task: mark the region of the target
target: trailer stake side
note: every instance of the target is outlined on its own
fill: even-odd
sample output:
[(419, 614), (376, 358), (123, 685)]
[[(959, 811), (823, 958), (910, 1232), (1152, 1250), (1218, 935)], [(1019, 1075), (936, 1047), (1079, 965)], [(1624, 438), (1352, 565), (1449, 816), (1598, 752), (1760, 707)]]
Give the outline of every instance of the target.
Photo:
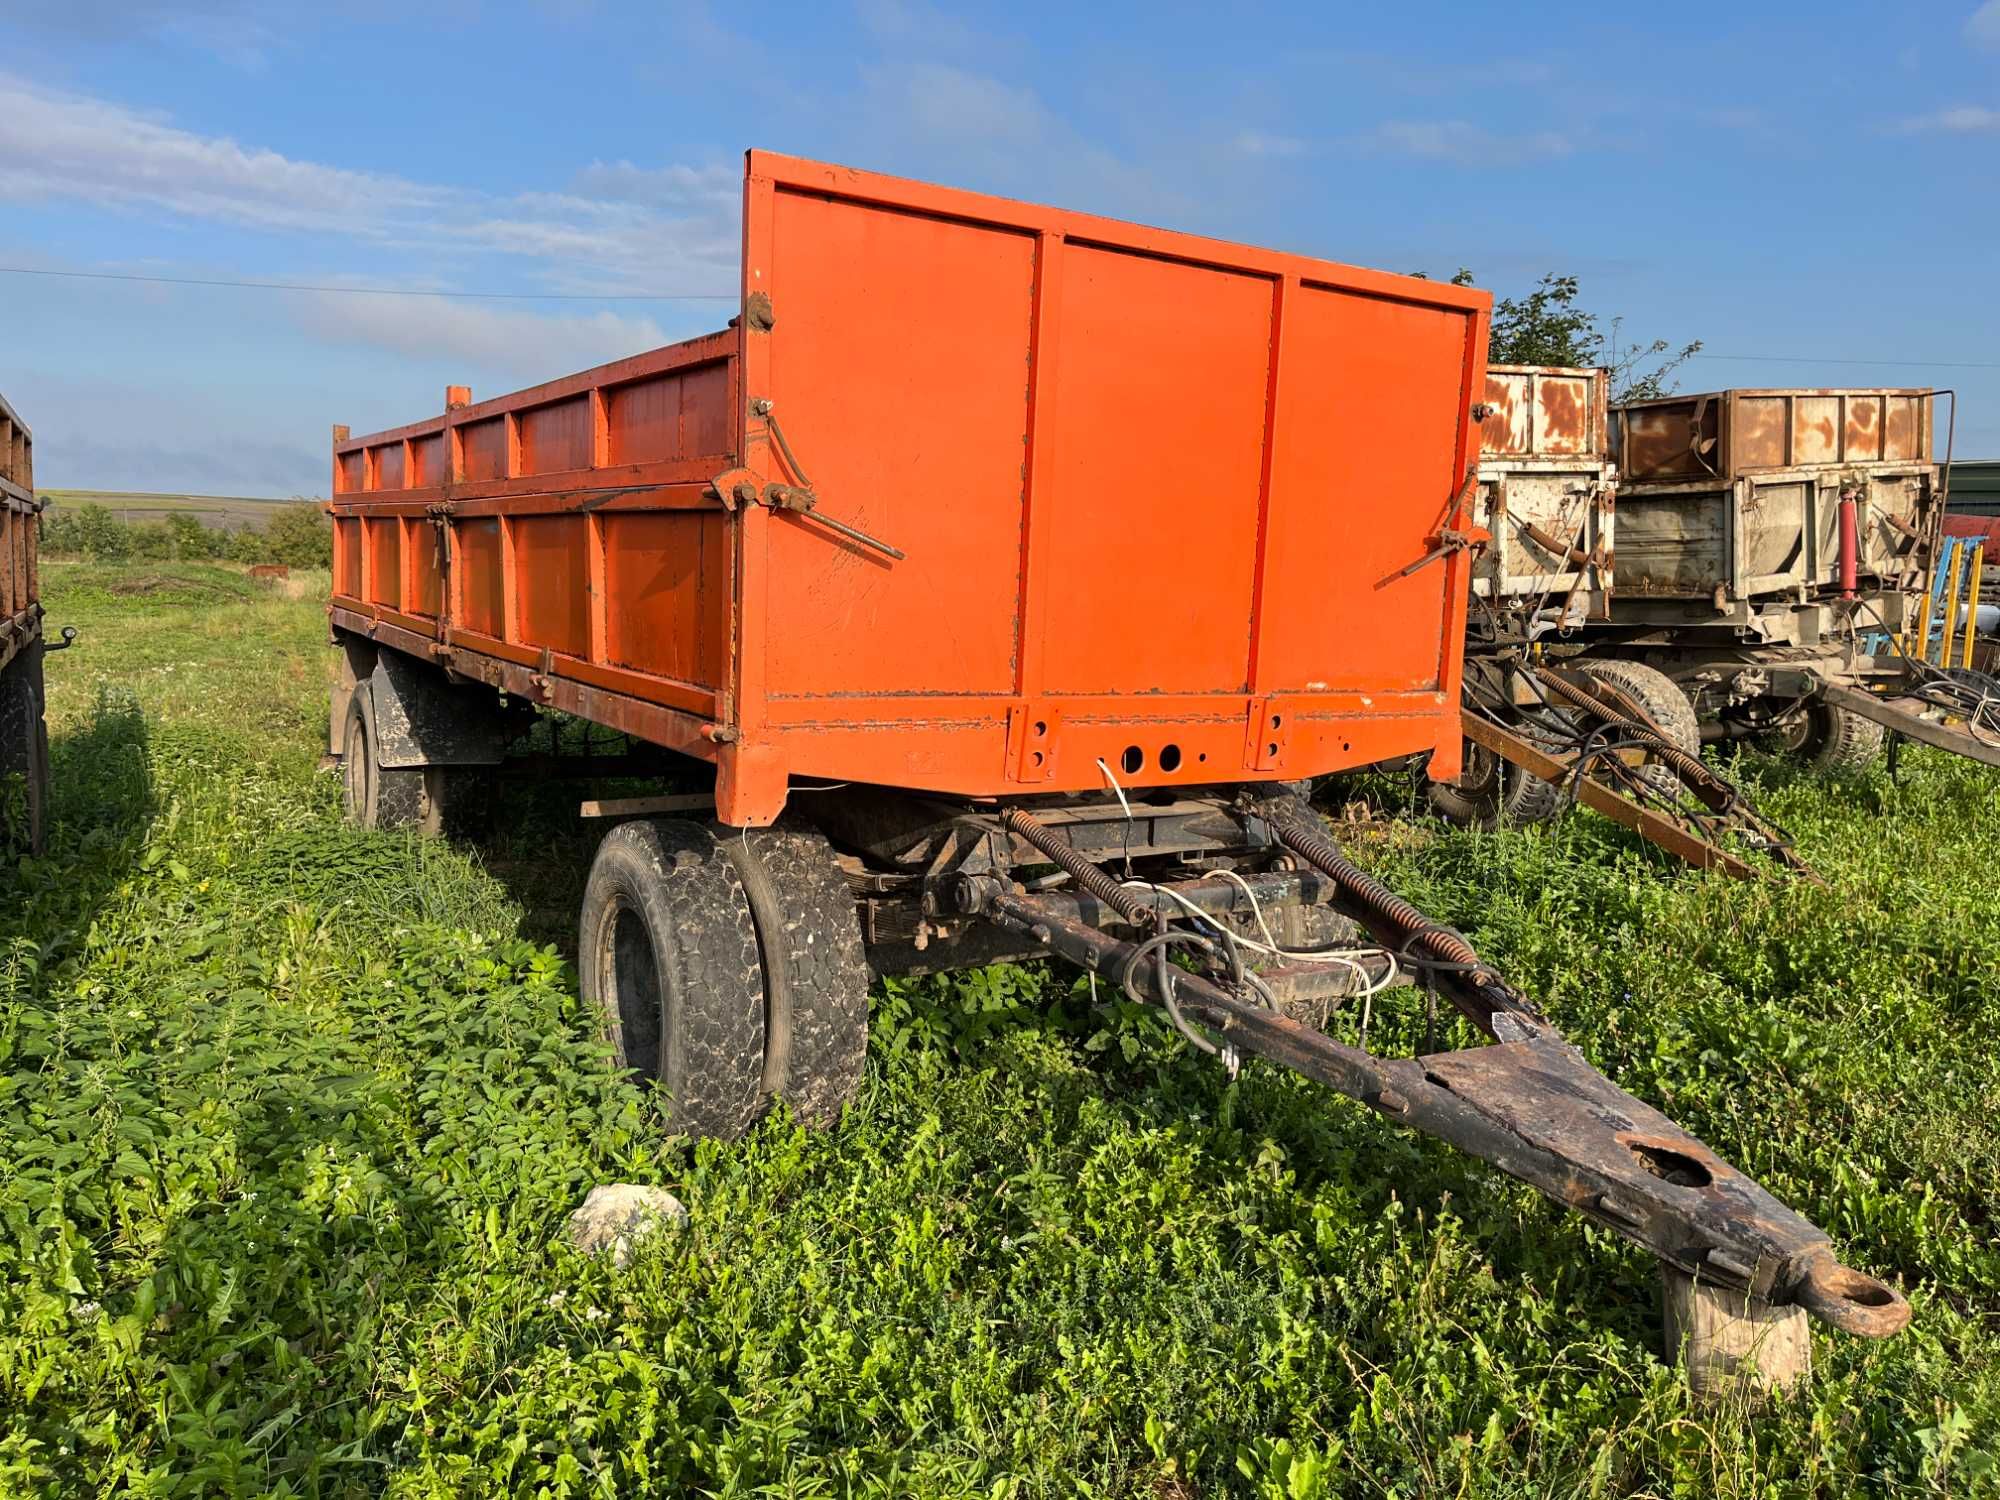
[[(482, 403), (450, 387), (442, 415), (384, 433), (334, 436), (333, 747), (357, 821), (441, 828), (469, 785), (510, 763), (524, 720), (554, 709), (638, 742), (573, 763), (655, 771), (656, 796), (589, 797), (584, 810), (607, 820), (578, 919), (581, 987), (622, 1063), (659, 1087), (676, 1130), (733, 1138), (782, 1098), (808, 1124), (832, 1124), (863, 1076), (869, 979), (1053, 953), (1162, 1008), (1191, 1045), (1235, 1069), (1252, 1056), (1292, 1069), (1493, 1164), (1710, 1283), (1871, 1336), (1900, 1328), (1909, 1309), (1893, 1288), (1840, 1266), (1827, 1239), (1661, 1115), (1604, 1080), (1463, 936), (1431, 920), (1348, 858), (1296, 791), (1316, 776), (1413, 756), (1456, 779), (1489, 297), (1482, 293), (754, 152), (746, 165), (742, 312), (727, 330)], [(1455, 1005), (1489, 1044), (1395, 1060), (1367, 1050), (1373, 1007), (1418, 996)], [(559, 774), (565, 758), (538, 749), (535, 774)]]

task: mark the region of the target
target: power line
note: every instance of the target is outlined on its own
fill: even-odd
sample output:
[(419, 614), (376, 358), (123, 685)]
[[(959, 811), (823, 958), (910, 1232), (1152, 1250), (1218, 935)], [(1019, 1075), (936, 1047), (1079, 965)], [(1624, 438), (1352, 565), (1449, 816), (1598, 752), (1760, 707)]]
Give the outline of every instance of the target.
[(1964, 369), (2000, 369), (2000, 362), (1966, 362), (1877, 358), (1834, 358), (1818, 356), (1797, 356), (1714, 354), (1702, 351), (1689, 358), (1744, 362), (1781, 363), (1858, 366), (1881, 365), (1923, 368)]
[(667, 301), (738, 301), (740, 294), (644, 293), (606, 294), (498, 292), (319, 285), (228, 279), (211, 279), (0, 266), (1, 274), (191, 286), (281, 291), (412, 297), (432, 297), (488, 300)]
[[(447, 289), (391, 288), (273, 282), (222, 278), (192, 278), (56, 269), (0, 266), (0, 274), (221, 288), (360, 295), (530, 301), (738, 301), (739, 293), (550, 293), (500, 292)], [(1700, 351), (1689, 358), (1735, 362), (1957, 369), (2000, 369), (2000, 362), (1980, 362), (1869, 358), (1729, 354)]]

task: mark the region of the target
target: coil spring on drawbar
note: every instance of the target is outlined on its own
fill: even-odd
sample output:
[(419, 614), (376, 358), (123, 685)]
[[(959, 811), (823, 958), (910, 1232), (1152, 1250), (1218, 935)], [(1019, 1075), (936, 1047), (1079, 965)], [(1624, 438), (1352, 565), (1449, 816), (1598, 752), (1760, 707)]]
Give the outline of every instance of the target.
[(1122, 886), (1031, 813), (1017, 808), (1008, 810), (1002, 820), (1003, 827), (1026, 841), (1074, 879), (1079, 886), (1095, 899), (1119, 913), (1127, 922), (1137, 926), (1159, 926), (1159, 913), (1151, 901)]
[(1280, 817), (1269, 820), (1279, 840), (1337, 882), (1349, 899), (1369, 912), (1382, 925), (1396, 932), (1405, 947), (1418, 949), (1443, 964), (1475, 974), (1488, 972), (1476, 951), (1462, 936), (1433, 921), (1412, 903), (1399, 896), (1373, 876), (1351, 861), (1331, 839), (1294, 817)]

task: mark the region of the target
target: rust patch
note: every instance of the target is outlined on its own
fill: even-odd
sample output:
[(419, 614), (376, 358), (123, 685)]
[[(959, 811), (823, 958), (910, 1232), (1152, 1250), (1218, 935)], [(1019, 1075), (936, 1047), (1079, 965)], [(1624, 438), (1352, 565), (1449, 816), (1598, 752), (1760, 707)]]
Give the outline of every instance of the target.
[(1761, 398), (1740, 398), (1735, 406), (1735, 429), (1731, 435), (1734, 464), (1740, 467), (1779, 467), (1786, 463), (1785, 441), (1786, 413), (1783, 399)]
[(1917, 436), (1917, 397), (1893, 397), (1886, 402), (1883, 452), (1886, 459), (1908, 459), (1916, 456)]
[(1540, 446), (1551, 452), (1574, 453), (1585, 451), (1589, 443), (1587, 393), (1582, 381), (1547, 376), (1538, 383)]
[(1848, 461), (1869, 461), (1879, 458), (1881, 439), (1881, 398), (1872, 396), (1854, 396), (1846, 400), (1846, 417), (1841, 456)]
[(1626, 413), (1622, 467), (1632, 477), (1665, 476), (1690, 472), (1694, 465), (1688, 409), (1679, 407), (1637, 408)]

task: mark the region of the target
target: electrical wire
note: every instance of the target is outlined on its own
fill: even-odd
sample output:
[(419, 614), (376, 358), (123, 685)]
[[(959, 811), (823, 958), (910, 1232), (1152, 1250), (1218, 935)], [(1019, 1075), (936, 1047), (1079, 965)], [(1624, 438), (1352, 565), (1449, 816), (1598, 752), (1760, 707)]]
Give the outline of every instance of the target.
[(234, 289), (408, 297), (428, 297), (488, 300), (553, 301), (694, 301), (739, 302), (741, 293), (559, 293), (495, 292), (453, 289), (398, 288), (290, 283), (222, 278), (199, 278), (9, 266), (0, 266), (0, 274), (72, 279)]
[[(1371, 997), (1392, 985), (1401, 973), (1395, 954), (1383, 947), (1360, 947), (1338, 951), (1288, 950), (1278, 945), (1255, 897), (1240, 876), (1234, 877), (1249, 898), (1252, 910), (1265, 941), (1259, 941), (1228, 932), (1217, 924), (1212, 916), (1173, 889), (1137, 879), (1122, 882), (1125, 886), (1145, 889), (1168, 897), (1188, 915), (1220, 932), (1228, 942), (1239, 944), (1266, 955), (1288, 961), (1336, 964), (1352, 971), (1360, 988), (1353, 993), (1358, 997)], [(1379, 956), (1387, 967), (1379, 978), (1370, 974), (1361, 959)]]

